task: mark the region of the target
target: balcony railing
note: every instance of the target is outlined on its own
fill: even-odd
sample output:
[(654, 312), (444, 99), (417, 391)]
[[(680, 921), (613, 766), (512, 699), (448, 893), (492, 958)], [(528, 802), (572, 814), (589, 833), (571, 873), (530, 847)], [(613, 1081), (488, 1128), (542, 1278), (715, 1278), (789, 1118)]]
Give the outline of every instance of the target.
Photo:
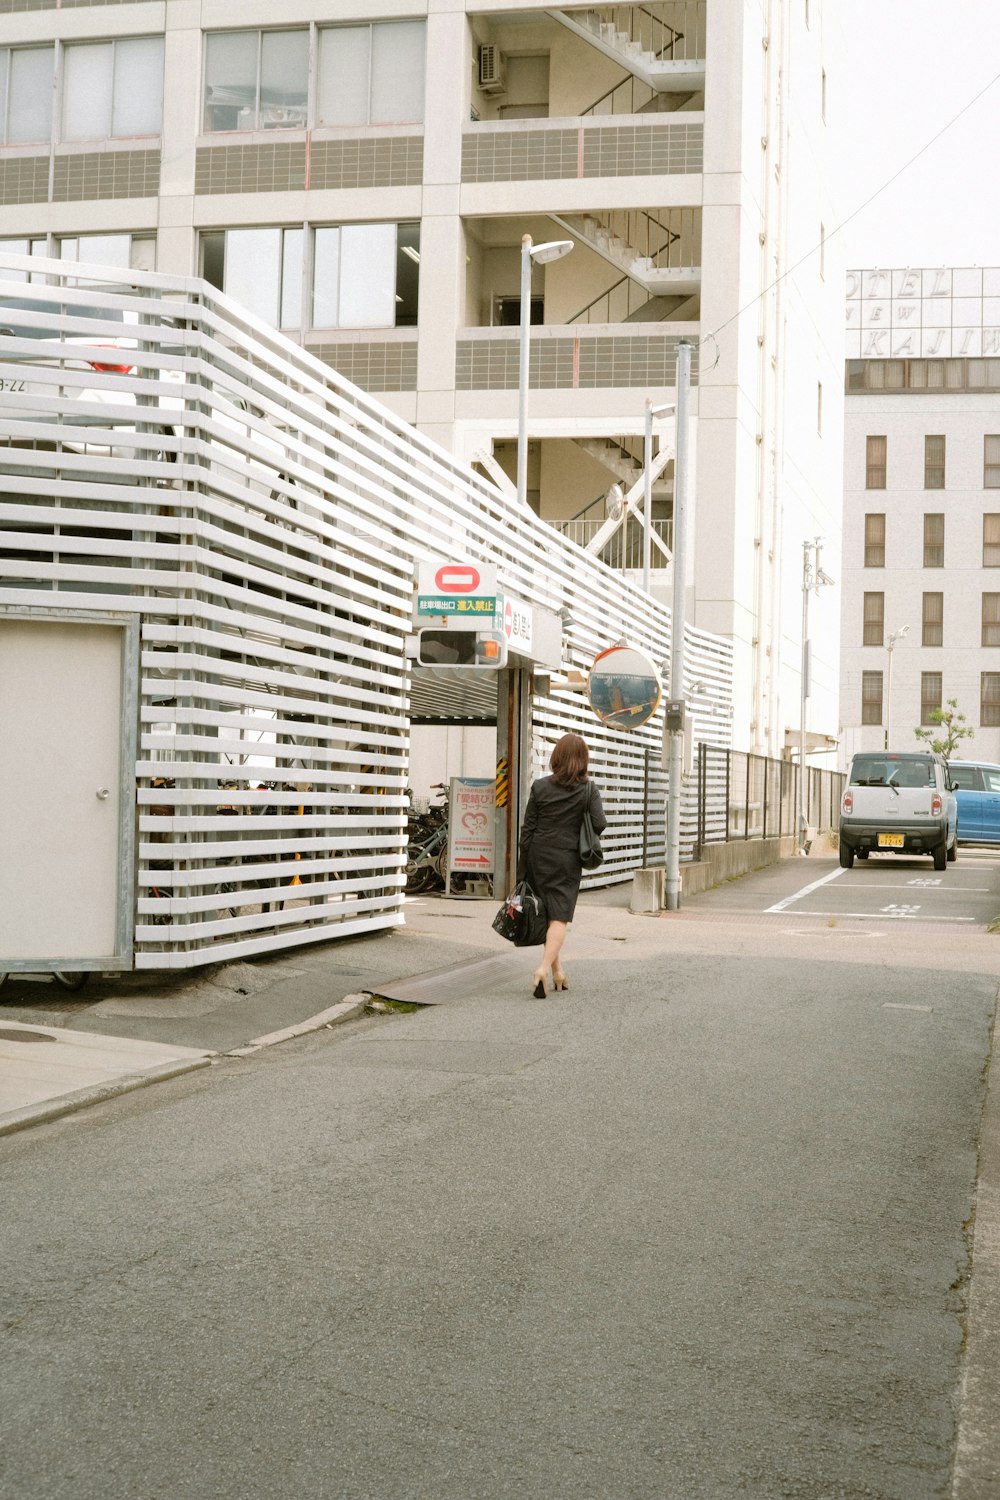
[[(601, 560), (610, 566), (625, 569), (640, 569), (643, 565), (643, 528), (641, 518), (630, 517), (609, 540), (599, 555)], [(586, 548), (605, 524), (604, 518), (583, 520), (577, 519), (556, 523), (556, 529), (579, 546)], [(650, 529), (669, 551), (672, 545), (672, 521), (654, 518)], [(661, 549), (654, 544), (651, 548), (651, 569), (667, 567), (667, 561)]]
[(640, 5), (602, 5), (590, 7), (587, 13), (603, 26), (612, 28), (617, 33), (626, 33), (640, 51), (653, 54), (659, 61), (702, 61), (706, 55), (706, 0), (652, 0), (652, 3)]

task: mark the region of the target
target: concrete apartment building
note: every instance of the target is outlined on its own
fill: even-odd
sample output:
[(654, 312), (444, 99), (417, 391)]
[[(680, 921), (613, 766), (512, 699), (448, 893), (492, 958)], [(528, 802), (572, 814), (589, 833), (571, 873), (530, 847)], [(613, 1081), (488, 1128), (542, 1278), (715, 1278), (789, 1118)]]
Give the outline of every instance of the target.
[(928, 725), (933, 709), (954, 698), (976, 732), (962, 752), (977, 759), (1000, 760), (1000, 268), (958, 268), (859, 270), (848, 273), (842, 624), (841, 751), (845, 762), (855, 750), (883, 747), (887, 734), (895, 749), (915, 748), (914, 727)]
[[(652, 0), (651, 5), (555, 9), (539, 0), (115, 0), (0, 0), (0, 181), (4, 249), (207, 278), (511, 493), (517, 462), (521, 241), (574, 240), (573, 253), (533, 269), (527, 496), (532, 509), (608, 559), (637, 567), (637, 526), (628, 506), (608, 536), (608, 489), (640, 481), (646, 401), (673, 402), (678, 338), (696, 340), (693, 371), (694, 533), (687, 592), (689, 620), (735, 643), (735, 744), (778, 756), (799, 720), (802, 541), (825, 536), (824, 567), (837, 576), (842, 448), (840, 270), (826, 252), (827, 102), (835, 93), (823, 0)], [(838, 672), (832, 589), (813, 602), (809, 729), (835, 732)], [(672, 417), (655, 425), (663, 456), (652, 492), (654, 590), (667, 598), (673, 494)]]

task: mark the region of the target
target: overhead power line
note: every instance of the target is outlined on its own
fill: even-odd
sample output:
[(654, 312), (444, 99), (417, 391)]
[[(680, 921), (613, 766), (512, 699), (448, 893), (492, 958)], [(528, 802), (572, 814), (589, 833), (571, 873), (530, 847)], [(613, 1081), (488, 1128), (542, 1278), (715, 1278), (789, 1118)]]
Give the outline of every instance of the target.
[(890, 176), (863, 202), (809, 250), (752, 299), (715, 330), (703, 336), (699, 343), (699, 350), (706, 341), (717, 342), (718, 334), (754, 307), (764, 297), (820, 250), (821, 246), (838, 234), (902, 175), (928, 150), (958, 122), (1000, 79), (998, 72), (948, 121), (915, 153)]

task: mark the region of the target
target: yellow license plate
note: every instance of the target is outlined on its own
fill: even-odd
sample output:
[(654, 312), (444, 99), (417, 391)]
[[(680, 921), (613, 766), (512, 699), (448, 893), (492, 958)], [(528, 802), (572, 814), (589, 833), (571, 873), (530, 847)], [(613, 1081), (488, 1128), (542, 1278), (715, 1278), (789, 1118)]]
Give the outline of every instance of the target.
[(889, 833), (881, 833), (878, 837), (878, 847), (904, 847), (904, 836), (901, 834)]

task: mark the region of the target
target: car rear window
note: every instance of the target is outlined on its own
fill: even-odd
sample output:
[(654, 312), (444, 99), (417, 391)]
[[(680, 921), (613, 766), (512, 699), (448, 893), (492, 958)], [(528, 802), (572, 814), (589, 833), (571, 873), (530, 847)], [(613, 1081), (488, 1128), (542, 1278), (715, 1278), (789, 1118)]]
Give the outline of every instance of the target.
[(915, 788), (935, 786), (934, 761), (922, 758), (908, 758), (897, 756), (872, 754), (855, 756), (850, 773), (850, 784), (859, 786), (888, 785)]

